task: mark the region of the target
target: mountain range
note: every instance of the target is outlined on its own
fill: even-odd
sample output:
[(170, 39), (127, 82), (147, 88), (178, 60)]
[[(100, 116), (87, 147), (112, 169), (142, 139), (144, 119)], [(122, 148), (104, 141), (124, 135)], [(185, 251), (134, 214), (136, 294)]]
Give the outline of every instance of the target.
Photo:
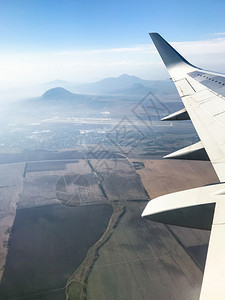
[(23, 102), (19, 101), (14, 104), (14, 110), (17, 111), (17, 118), (22, 117), (25, 113), (27, 121), (38, 122), (44, 118), (48, 119), (57, 117), (101, 117), (106, 115), (112, 118), (122, 118), (124, 115), (134, 117), (133, 109), (139, 104), (141, 105), (143, 99), (149, 102), (147, 95), (152, 94), (156, 95), (154, 102), (159, 100), (158, 105), (163, 102), (172, 112), (182, 108), (181, 102), (171, 81), (156, 81), (144, 80), (137, 77), (124, 74), (115, 78), (107, 78), (97, 82), (93, 83), (79, 85), (64, 81), (59, 80), (47, 83), (41, 86), (40, 90), (41, 92), (38, 97), (27, 97)]
[(110, 77), (96, 82), (90, 83), (75, 83), (63, 80), (56, 80), (49, 82), (37, 85), (14, 87), (9, 88), (0, 90), (0, 101), (4, 101), (4, 103), (14, 102), (20, 100), (25, 99), (29, 99), (33, 97), (38, 97), (43, 94), (47, 91), (53, 88), (60, 87), (65, 89), (73, 93), (78, 94), (95, 95), (99, 96), (102, 95), (107, 96), (114, 95), (118, 96), (133, 97), (141, 97), (146, 95), (150, 91), (158, 96), (166, 96), (168, 100), (172, 101), (176, 101), (179, 99), (175, 88), (171, 80), (145, 80), (135, 76), (131, 76), (126, 74), (124, 74), (118, 77)]
[(78, 84), (60, 80), (53, 81), (46, 84), (44, 84), (45, 89), (50, 89), (56, 87), (61, 87), (66, 89), (74, 93), (82, 94), (101, 95), (145, 95), (150, 91), (159, 95), (177, 94), (175, 88), (172, 82), (168, 80), (145, 80), (135, 76), (131, 76), (126, 74), (124, 74), (118, 77), (111, 77), (92, 83)]

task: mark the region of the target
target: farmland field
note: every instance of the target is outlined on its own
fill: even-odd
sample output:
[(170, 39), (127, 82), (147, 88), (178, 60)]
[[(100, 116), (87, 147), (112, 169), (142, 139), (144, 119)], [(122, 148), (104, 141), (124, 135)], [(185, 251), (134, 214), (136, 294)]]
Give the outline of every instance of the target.
[(135, 171), (132, 165), (129, 161), (124, 159), (122, 160), (113, 160), (109, 159), (103, 161), (91, 160), (91, 164), (96, 171), (109, 201), (141, 200), (145, 201), (149, 198), (142, 183), (139, 175)]
[[(138, 299), (155, 300), (159, 299), (184, 300), (197, 300), (199, 296), (210, 232), (206, 231), (165, 225), (145, 220), (141, 218), (141, 214), (147, 202), (126, 202), (126, 213), (121, 219), (110, 239), (99, 251), (99, 258), (95, 263), (89, 277), (87, 288), (88, 299), (93, 300), (110, 298), (113, 299), (134, 300)], [(136, 160), (137, 173), (141, 176), (142, 182), (150, 197), (156, 197), (160, 195), (175, 191), (189, 188), (214, 182), (218, 180), (213, 169), (208, 162), (198, 162), (139, 160), (139, 164)]]
[(108, 224), (112, 211), (111, 205), (101, 204), (102, 205), (83, 206), (74, 208), (70, 208), (62, 205), (48, 205), (18, 210), (12, 231), (10, 245), (10, 249), (7, 257), (5, 269), (0, 288), (0, 298), (5, 299), (8, 297), (30, 297), (36, 294), (41, 295), (49, 294), (48, 299), (55, 299), (53, 295), (49, 291), (64, 288), (67, 280), (84, 259), (90, 246), (98, 240), (104, 232)]
[(21, 299), (60, 300), (69, 295), (69, 300), (77, 293), (91, 300), (112, 299), (134, 300), (145, 299), (198, 300), (209, 237), (209, 232), (154, 223), (141, 218), (141, 214), (149, 199), (171, 192), (203, 185), (218, 181), (209, 162), (195, 162), (143, 160), (131, 161), (125, 157), (116, 158), (98, 159), (93, 158), (32, 162), (0, 166), (2, 170), (0, 179), (1, 231), (2, 246), (1, 259), (3, 275), (0, 287), (0, 298), (17, 297)]
[(2, 276), (4, 269), (5, 262), (7, 253), (9, 236), (10, 236), (11, 229), (13, 225), (16, 213), (16, 209), (23, 189), (23, 175), (25, 164), (23, 163), (17, 163), (19, 164), (4, 165), (0, 165), (0, 281)]

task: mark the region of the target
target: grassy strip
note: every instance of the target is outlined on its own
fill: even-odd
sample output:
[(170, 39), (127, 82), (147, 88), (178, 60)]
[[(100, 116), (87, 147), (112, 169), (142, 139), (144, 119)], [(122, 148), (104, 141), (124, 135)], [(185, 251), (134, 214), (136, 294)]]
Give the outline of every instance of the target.
[(66, 300), (87, 300), (87, 292), (86, 290), (88, 278), (94, 264), (98, 257), (98, 253), (100, 248), (108, 241), (112, 234), (120, 219), (125, 213), (125, 207), (118, 204), (113, 204), (113, 213), (110, 219), (108, 226), (106, 230), (100, 239), (89, 249), (85, 259), (75, 272), (72, 275), (67, 282), (66, 287)]

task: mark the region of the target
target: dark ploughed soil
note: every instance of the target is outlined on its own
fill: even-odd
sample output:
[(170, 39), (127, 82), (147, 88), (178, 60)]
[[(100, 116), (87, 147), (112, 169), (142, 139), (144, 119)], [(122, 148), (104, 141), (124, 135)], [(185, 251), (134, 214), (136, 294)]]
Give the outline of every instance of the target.
[(55, 205), (43, 206), (22, 209), (18, 209), (12, 231), (8, 253), (4, 272), (0, 287), (0, 299), (7, 299), (15, 297), (22, 297), (20, 299), (62, 299), (62, 291), (49, 291), (59, 289), (64, 287), (67, 280), (81, 263), (85, 257), (88, 250), (101, 236), (104, 232), (110, 219), (112, 212), (112, 206), (107, 204), (84, 206), (71, 208), (59, 204)]

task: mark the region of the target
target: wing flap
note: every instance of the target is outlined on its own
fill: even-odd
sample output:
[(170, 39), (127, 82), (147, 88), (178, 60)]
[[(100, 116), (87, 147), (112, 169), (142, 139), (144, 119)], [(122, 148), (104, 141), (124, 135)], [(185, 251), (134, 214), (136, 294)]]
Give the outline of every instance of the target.
[(178, 120), (189, 120), (190, 118), (185, 108), (182, 109), (165, 117), (160, 120), (162, 121)]
[(208, 156), (203, 146), (201, 141), (198, 142), (176, 151), (165, 156), (162, 158), (171, 159), (176, 159), (195, 160), (209, 160)]
[(181, 226), (210, 230), (212, 225), (215, 203), (222, 197), (225, 201), (225, 186), (224, 182), (219, 184), (216, 184), (187, 190), (164, 195), (149, 201), (142, 214), (142, 217), (158, 222)]

